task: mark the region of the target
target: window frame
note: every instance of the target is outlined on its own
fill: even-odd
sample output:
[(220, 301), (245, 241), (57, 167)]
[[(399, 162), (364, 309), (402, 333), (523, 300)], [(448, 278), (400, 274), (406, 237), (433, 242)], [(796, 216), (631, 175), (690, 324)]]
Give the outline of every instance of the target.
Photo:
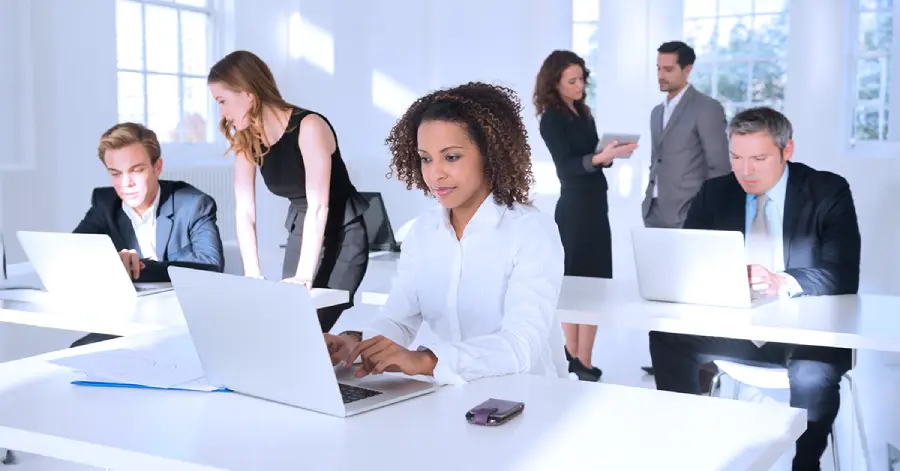
[[(578, 25), (594, 26), (594, 35), (599, 28), (600, 18), (600, 0), (594, 0), (597, 4), (597, 17), (589, 20), (574, 18), (574, 10), (571, 21), (572, 23), (571, 46), (571, 50), (581, 56), (589, 70), (595, 62), (595, 57), (599, 47), (595, 47), (593, 51), (590, 55), (583, 55), (583, 51), (576, 50), (575, 46), (575, 32), (578, 28)], [(591, 109), (596, 109), (596, 102), (597, 98), (596, 89), (596, 70), (592, 70), (593, 77), (589, 79), (589, 86), (585, 89), (586, 99), (586, 103)], [(573, 10), (575, 3), (579, 0), (572, 0)]]
[[(892, 10), (887, 9), (865, 10), (865, 12), (880, 12), (890, 11), (892, 18), (892, 40), (890, 50), (884, 53), (861, 52), (859, 38), (861, 14), (860, 0), (846, 0), (846, 16), (849, 20), (846, 30), (847, 36), (845, 56), (847, 60), (843, 119), (841, 121), (841, 134), (844, 153), (851, 157), (880, 158), (897, 158), (900, 154), (900, 78), (900, 63), (897, 59), (897, 53), (900, 49), (900, 3), (895, 3)], [(856, 140), (856, 112), (858, 107), (870, 100), (859, 100), (859, 59), (889, 57), (891, 64), (891, 82), (886, 87), (892, 97), (896, 97), (892, 103), (886, 105), (880, 104), (879, 113), (888, 112), (888, 134), (884, 139)]]
[[(780, 62), (784, 64), (785, 78), (789, 75), (788, 59), (789, 49), (782, 54), (767, 56), (722, 57), (716, 52), (706, 55), (698, 54), (698, 61), (694, 65), (695, 70), (698, 65), (711, 68), (710, 75), (710, 97), (720, 102), (726, 110), (726, 114), (730, 110), (743, 109), (755, 106), (772, 106), (779, 110), (783, 110), (786, 99), (786, 91), (777, 107), (773, 101), (753, 101), (753, 73), (755, 64)], [(732, 65), (735, 64), (747, 64), (746, 70), (747, 89), (743, 101), (723, 101), (718, 92), (718, 84), (719, 70), (724, 66)], [(721, 0), (717, 0), (715, 16), (698, 16), (688, 17), (682, 14), (682, 29), (688, 21), (705, 20), (715, 20), (714, 29), (718, 43), (720, 23), (722, 19), (735, 19), (739, 21), (749, 18), (752, 26), (757, 17), (788, 15), (788, 22), (790, 13), (789, 2), (786, 2), (785, 8), (779, 12), (757, 12), (755, 2), (752, 9), (749, 13), (730, 14), (720, 15)], [(787, 33), (789, 45), (790, 39), (790, 28)]]
[[(223, 21), (222, 0), (206, 0), (206, 5), (202, 7), (179, 3), (175, 0), (124, 0), (141, 6), (142, 38), (141, 44), (142, 64), (140, 68), (121, 68), (118, 63), (119, 42), (116, 37), (117, 113), (118, 120), (118, 76), (120, 72), (138, 73), (142, 75), (143, 89), (143, 112), (142, 123), (149, 126), (149, 108), (148, 75), (158, 75), (176, 77), (178, 81), (178, 115), (180, 120), (178, 126), (178, 142), (161, 142), (161, 148), (164, 160), (169, 167), (185, 167), (230, 165), (231, 161), (223, 156), (227, 144), (218, 129), (217, 111), (215, 102), (209, 97), (207, 103), (207, 114), (208, 120), (206, 124), (207, 140), (202, 142), (185, 142), (184, 102), (185, 90), (185, 79), (206, 79), (206, 74), (186, 74), (183, 53), (182, 21), (181, 11), (203, 13), (207, 18), (207, 65), (211, 66), (224, 48)], [(176, 72), (155, 72), (147, 69), (147, 21), (146, 10), (147, 6), (156, 6), (174, 10), (177, 14), (177, 23), (176, 40), (178, 55)], [(115, 4), (117, 22), (119, 0)]]

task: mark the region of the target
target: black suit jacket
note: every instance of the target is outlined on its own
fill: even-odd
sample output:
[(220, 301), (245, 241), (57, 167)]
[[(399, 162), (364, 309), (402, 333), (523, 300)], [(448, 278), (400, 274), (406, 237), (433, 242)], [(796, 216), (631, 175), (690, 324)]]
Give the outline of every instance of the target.
[[(144, 282), (170, 281), (167, 271), (167, 266), (174, 265), (220, 272), (224, 270), (223, 246), (217, 225), (215, 201), (211, 197), (185, 182), (160, 180), (160, 197), (157, 211), (156, 234), (156, 250), (159, 261), (148, 260), (141, 254), (145, 267), (137, 281)], [(105, 234), (110, 237), (117, 251), (132, 249), (141, 252), (131, 221), (122, 208), (122, 201), (112, 187), (100, 187), (93, 191), (91, 207), (73, 232), (78, 233)]]
[[(848, 182), (842, 177), (833, 173), (815, 170), (804, 164), (789, 162), (789, 172), (786, 191), (783, 220), (783, 238), (786, 273), (795, 278), (803, 290), (803, 295), (833, 295), (857, 293), (859, 284), (861, 240), (855, 208)], [(746, 216), (746, 194), (732, 173), (706, 181), (692, 203), (684, 225), (685, 229), (731, 230), (745, 232)]]

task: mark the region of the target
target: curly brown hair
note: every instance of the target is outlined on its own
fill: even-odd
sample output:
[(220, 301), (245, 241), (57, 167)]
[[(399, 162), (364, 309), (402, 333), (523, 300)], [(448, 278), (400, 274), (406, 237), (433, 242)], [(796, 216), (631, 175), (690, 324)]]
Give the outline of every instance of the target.
[(478, 147), (484, 161), (485, 178), (489, 183), (496, 203), (511, 207), (513, 203), (530, 204), (529, 189), (534, 183), (531, 160), (531, 152), (526, 130), (521, 118), (522, 107), (518, 97), (514, 91), (506, 87), (478, 82), (471, 82), (457, 87), (432, 92), (414, 102), (392, 129), (385, 142), (389, 147), (393, 157), (388, 174), (388, 179), (396, 172), (398, 179), (406, 184), (408, 191), (414, 186), (429, 194), (430, 190), (423, 177), (417, 141), (418, 128), (423, 121), (443, 121), (459, 123), (465, 126), (469, 137)]
[[(569, 110), (558, 93), (558, 85), (565, 70), (572, 65), (577, 65), (581, 67), (584, 73), (585, 87), (589, 84), (590, 72), (583, 59), (572, 51), (564, 50), (555, 50), (545, 59), (537, 76), (533, 97), (533, 101), (537, 115), (542, 115), (547, 109), (552, 107), (562, 111)], [(574, 104), (580, 115), (590, 115), (590, 109), (585, 102), (586, 94)]]

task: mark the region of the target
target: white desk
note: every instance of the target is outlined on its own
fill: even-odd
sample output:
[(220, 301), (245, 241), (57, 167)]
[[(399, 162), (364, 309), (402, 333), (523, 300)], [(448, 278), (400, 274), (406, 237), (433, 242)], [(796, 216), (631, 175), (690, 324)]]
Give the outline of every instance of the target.
[[(609, 385), (523, 375), (486, 379), (460, 387), (445, 387), (435, 393), (345, 419), (341, 419), (236, 394), (180, 392), (72, 386), (68, 382), (81, 376), (45, 361), (52, 358), (124, 346), (134, 346), (163, 337), (169, 332), (154, 332), (0, 364), (0, 444), (9, 448), (94, 466), (119, 470), (204, 470), (327, 469), (456, 470), (469, 468), (498, 470), (619, 469), (765, 470), (791, 448), (805, 428), (806, 412), (779, 405), (756, 404)], [(465, 411), (491, 396), (526, 402), (524, 415), (501, 427), (477, 427), (464, 422)]]
[[(171, 291), (139, 297), (126, 301), (119, 300), (106, 302), (102, 299), (93, 299), (89, 301), (76, 301), (58, 298), (47, 292), (32, 290), (0, 290), (0, 322), (4, 322), (84, 332), (92, 332), (123, 336), (167, 327), (184, 325), (183, 315), (175, 293)], [(345, 303), (348, 299), (348, 293), (342, 290), (316, 289), (311, 290), (314, 305), (318, 308)], [(14, 278), (9, 284), (18, 284)]]
[[(636, 282), (593, 278), (564, 277), (558, 307), (558, 315), (562, 321), (613, 328), (627, 328), (709, 336), (895, 352), (900, 352), (900, 297), (879, 295), (813, 296), (788, 299), (750, 309), (739, 309), (647, 301), (639, 297)], [(367, 273), (357, 296), (363, 303), (381, 305), (385, 302), (396, 272), (396, 262), (370, 260)]]

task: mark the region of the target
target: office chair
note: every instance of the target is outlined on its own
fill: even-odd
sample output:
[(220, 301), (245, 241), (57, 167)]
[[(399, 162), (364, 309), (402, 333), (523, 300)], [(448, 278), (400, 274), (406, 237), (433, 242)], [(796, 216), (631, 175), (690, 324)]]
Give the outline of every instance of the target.
[(397, 241), (387, 213), (383, 198), (379, 192), (361, 192), (360, 194), (368, 201), (369, 207), (363, 215), (366, 224), (368, 235), (370, 248), (370, 252), (400, 252), (400, 245)]
[[(711, 379), (709, 396), (714, 396), (716, 390), (720, 383), (723, 376), (730, 377), (734, 383), (734, 390), (732, 399), (738, 399), (741, 384), (749, 385), (761, 389), (789, 389), (790, 387), (787, 368), (754, 366), (723, 360), (716, 360), (712, 362), (717, 366), (719, 373)], [(857, 418), (857, 427), (864, 455), (864, 461), (868, 470), (868, 449), (863, 420), (854, 388), (852, 379), (849, 372), (842, 377), (849, 385), (849, 392), (854, 414)], [(840, 471), (840, 465), (836, 435), (836, 428), (833, 424), (831, 435), (831, 445), (835, 471)], [(855, 366), (855, 350), (853, 356), (853, 366)]]

